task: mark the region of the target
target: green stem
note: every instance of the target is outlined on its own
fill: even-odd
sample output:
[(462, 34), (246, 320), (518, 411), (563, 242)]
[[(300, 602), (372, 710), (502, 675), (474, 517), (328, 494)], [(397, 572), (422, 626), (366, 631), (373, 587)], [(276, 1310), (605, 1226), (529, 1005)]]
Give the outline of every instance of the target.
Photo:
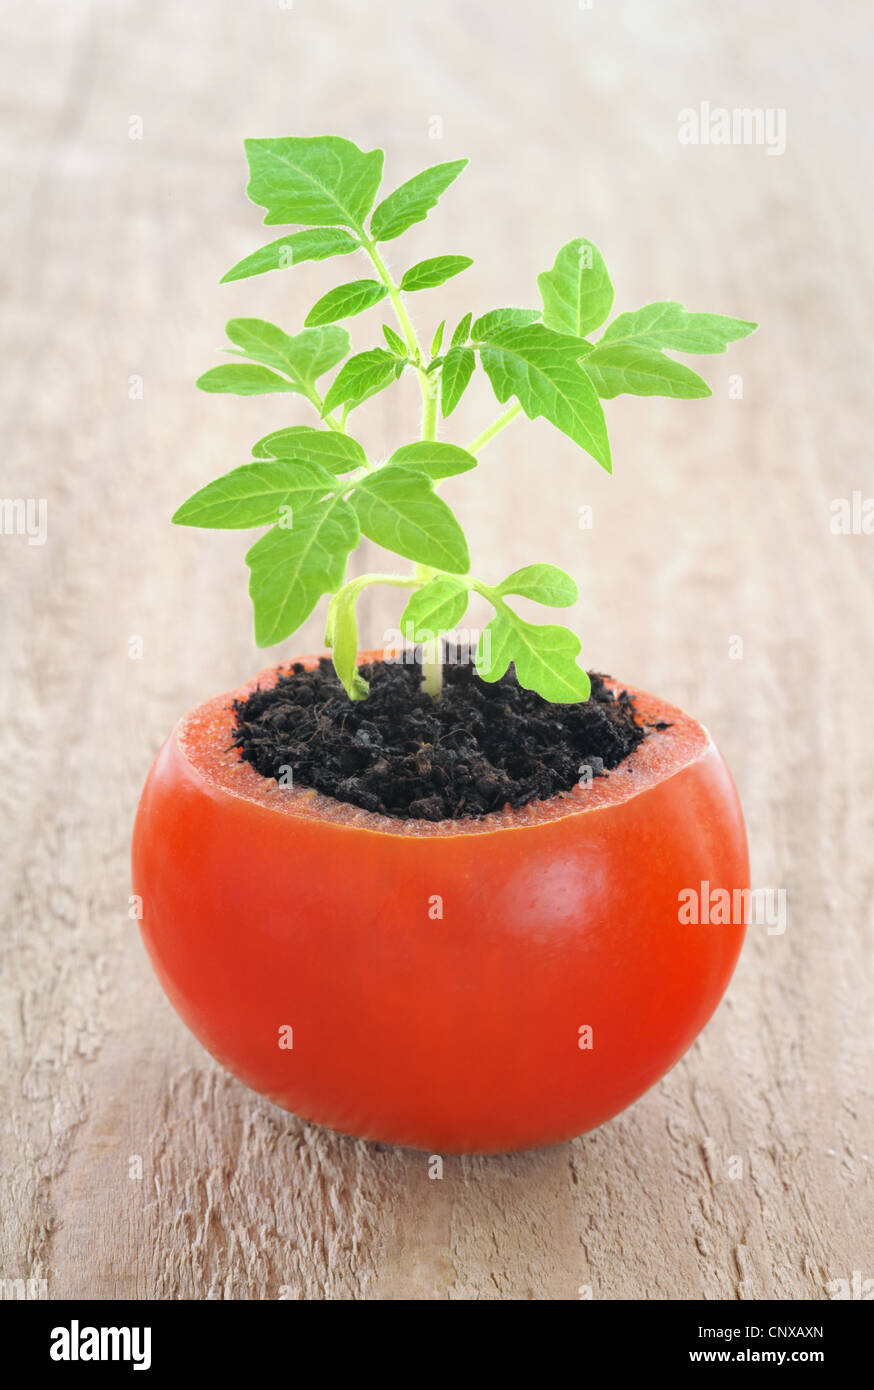
[(404, 575), (370, 573), (353, 578), (334, 594), (329, 604), (326, 621), (326, 643), (329, 647), (333, 645), (333, 629), (334, 616), (339, 606), (346, 601), (355, 602), (363, 588), (376, 584), (407, 588), (421, 588), (421, 583), (416, 574)]
[[(423, 680), (422, 687), (425, 693), (438, 700), (442, 692), (443, 676), (443, 669), (441, 645), (439, 637), (422, 644), (422, 672)], [(416, 563), (415, 574), (420, 586), (429, 582), (438, 571), (429, 566)]]
[(382, 284), (386, 287), (402, 333), (418, 375), (423, 402), (422, 439), (429, 440), (436, 438), (437, 418), (437, 404), (436, 383), (425, 369), (423, 353), (400, 291), (382, 257), (375, 242), (362, 233), (361, 244), (373, 263)]
[[(371, 260), (382, 283), (386, 287), (405, 341), (418, 374), (423, 403), (421, 436), (423, 440), (434, 440), (437, 434), (438, 406), (437, 384), (435, 376), (427, 373), (424, 366), (424, 357), (413, 325), (405, 306), (400, 289), (394, 281), (375, 243), (362, 232), (361, 244)], [(439, 638), (423, 645), (423, 690), (434, 698), (439, 698), (442, 688), (442, 655)], [(429, 566), (415, 564), (415, 586), (420, 587), (433, 577), (435, 571)]]
[(345, 421), (342, 423), (336, 420), (332, 414), (323, 415), (324, 399), (314, 386), (312, 389), (307, 392), (307, 396), (328, 428), (336, 432), (342, 433), (346, 434)]
[(439, 638), (423, 644), (422, 653), (423, 657), (422, 668), (423, 677), (422, 686), (423, 692), (435, 699), (439, 699), (442, 693), (443, 678), (442, 657)]
[(399, 287), (395, 283), (378, 249), (377, 244), (365, 235), (362, 235), (362, 246), (372, 261), (382, 283), (387, 290), (396, 314), (404, 339), (416, 366), (421, 370), (422, 354), (415, 330), (405, 307)]
[(423, 393), (422, 440), (436, 440), (437, 428), (438, 388), (438, 376), (436, 372), (431, 374), (425, 374), (425, 381), (422, 385)]
[(369, 573), (355, 578), (347, 583), (338, 593), (350, 591), (351, 596), (356, 596), (365, 587), (376, 584), (407, 588), (420, 587), (421, 583), (416, 575), (397, 575), (391, 574)]
[(499, 433), (518, 417), (522, 410), (522, 406), (517, 402), (502, 414), (467, 446), (468, 452), (475, 455), (484, 447)]

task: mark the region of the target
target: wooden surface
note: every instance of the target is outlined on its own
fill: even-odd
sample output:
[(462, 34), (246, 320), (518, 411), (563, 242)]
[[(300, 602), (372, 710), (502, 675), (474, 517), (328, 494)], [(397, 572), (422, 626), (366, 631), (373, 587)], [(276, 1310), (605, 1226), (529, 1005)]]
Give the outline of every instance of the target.
[[(871, 54), (862, 0), (834, 11), (812, 0), (646, 3), (338, 3), (41, 3), (2, 6), (3, 495), (47, 498), (47, 544), (0, 535), (3, 604), (2, 845), (2, 1080), (0, 1276), (46, 1278), (49, 1297), (475, 1299), (656, 1298), (825, 1298), (828, 1281), (872, 1276), (873, 744), (870, 721), (874, 536), (830, 534), (832, 499), (874, 493), (870, 432), (871, 198), (864, 157)], [(296, 1121), (221, 1072), (176, 1018), (152, 975), (128, 911), (128, 841), (138, 794), (152, 755), (181, 711), (257, 670), (242, 557), (246, 536), (174, 531), (167, 517), (190, 490), (244, 459), (257, 435), (307, 415), (280, 398), (216, 399), (195, 392), (192, 379), (218, 360), (226, 317), (260, 313), (293, 330), (338, 273), (334, 262), (220, 288), (220, 274), (268, 237), (244, 195), (243, 136), (332, 132), (386, 147), (392, 184), (437, 160), (471, 155), (472, 165), (433, 218), (392, 249), (395, 268), (443, 250), (471, 254), (478, 264), (444, 291), (447, 312), (536, 301), (535, 276), (572, 235), (588, 235), (604, 248), (622, 310), (661, 297), (761, 321), (761, 333), (726, 356), (700, 360), (714, 399), (690, 404), (623, 398), (608, 405), (617, 471), (612, 479), (543, 424), (519, 421), (484, 456), (480, 475), (451, 485), (483, 575), (546, 557), (577, 574), (583, 597), (575, 614), (588, 664), (662, 693), (708, 723), (735, 773), (749, 823), (754, 884), (788, 890), (788, 927), (781, 936), (754, 926), (727, 997), (704, 1034), (673, 1072), (625, 1114), (573, 1144), (510, 1158), (448, 1159), (442, 1182), (429, 1180), (426, 1156), (354, 1142)], [(786, 108), (788, 150), (678, 144), (678, 111), (700, 103)], [(375, 450), (413, 436), (414, 383), (396, 403), (371, 402), (359, 418)], [(480, 383), (445, 434), (463, 444), (493, 416), (494, 403)], [(390, 600), (366, 610), (365, 633), (378, 642), (397, 611)], [(378, 310), (352, 323), (357, 346), (371, 346), (381, 320)], [(320, 617), (276, 657), (319, 645)], [(422, 295), (414, 307), (425, 331), (440, 296)]]

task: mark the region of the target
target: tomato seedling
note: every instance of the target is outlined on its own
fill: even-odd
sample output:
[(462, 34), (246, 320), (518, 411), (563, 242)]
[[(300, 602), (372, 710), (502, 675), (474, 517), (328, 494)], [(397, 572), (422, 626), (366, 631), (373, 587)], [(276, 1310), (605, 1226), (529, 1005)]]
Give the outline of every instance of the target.
[[(564, 625), (531, 623), (521, 618), (509, 600), (519, 596), (556, 609), (573, 605), (579, 594), (572, 576), (548, 562), (531, 564), (494, 583), (473, 575), (464, 529), (438, 490), (443, 481), (476, 468), (480, 451), (518, 416), (543, 417), (611, 473), (611, 453), (602, 401), (624, 394), (698, 398), (712, 394), (704, 379), (667, 353), (710, 354), (753, 332), (757, 324), (717, 314), (689, 312), (676, 301), (659, 301), (609, 319), (615, 294), (603, 257), (593, 243), (579, 236), (560, 248), (551, 269), (537, 276), (541, 309), (505, 307), (465, 315), (448, 336), (442, 320), (424, 350), (407, 307), (407, 296), (437, 287), (471, 267), (471, 257), (457, 254), (429, 256), (394, 278), (380, 249), (426, 217), (468, 162), (462, 159), (427, 168), (376, 203), (385, 160), (382, 150), (363, 151), (345, 138), (329, 137), (246, 140), (250, 199), (266, 211), (265, 224), (299, 226), (241, 260), (222, 279), (232, 281), (306, 262), (362, 254), (370, 264), (369, 276), (347, 281), (319, 298), (294, 336), (265, 320), (241, 317), (227, 323), (228, 352), (241, 359), (208, 370), (197, 382), (202, 391), (248, 395), (280, 392), (305, 396), (318, 415), (318, 426), (293, 425), (256, 441), (251, 460), (201, 488), (175, 512), (174, 523), (222, 529), (269, 528), (247, 552), (257, 645), (267, 648), (291, 636), (329, 593), (326, 635), (338, 676), (352, 700), (367, 698), (368, 686), (358, 673), (356, 603), (364, 587), (377, 583), (411, 590), (399, 624), (411, 641), (424, 643), (424, 689), (439, 696), (442, 668), (438, 635), (462, 622), (472, 592), (487, 598), (495, 611), (474, 658), (479, 676), (494, 683), (513, 662), (519, 683), (555, 703), (587, 700), (591, 683), (578, 661), (580, 639)], [(417, 374), (422, 394), (421, 438), (400, 444), (387, 460), (372, 459), (350, 431), (350, 416), (363, 402), (394, 384), (406, 371)], [(437, 439), (438, 419), (452, 416), (479, 363), (504, 411), (465, 448)], [(412, 572), (346, 577), (348, 560), (363, 536), (414, 564)], [(353, 354), (344, 321), (388, 299), (398, 326), (383, 325), (384, 343)], [(338, 367), (326, 390), (319, 383)]]

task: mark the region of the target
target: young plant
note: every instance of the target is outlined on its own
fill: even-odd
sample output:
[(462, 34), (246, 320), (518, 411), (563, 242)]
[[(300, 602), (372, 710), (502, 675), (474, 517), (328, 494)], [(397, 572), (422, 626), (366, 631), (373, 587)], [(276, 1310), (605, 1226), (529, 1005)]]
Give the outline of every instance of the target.
[[(250, 200), (266, 210), (265, 224), (298, 227), (245, 257), (222, 277), (227, 282), (316, 260), (362, 254), (370, 264), (369, 276), (349, 280), (319, 298), (294, 336), (263, 319), (237, 318), (227, 323), (228, 352), (241, 359), (208, 370), (196, 383), (203, 391), (247, 395), (281, 392), (305, 396), (317, 413), (318, 426), (293, 425), (270, 433), (252, 446), (253, 459), (194, 493), (172, 517), (177, 524), (220, 529), (270, 527), (247, 552), (257, 645), (268, 647), (290, 637), (329, 593), (326, 639), (339, 677), (352, 700), (365, 699), (369, 689), (357, 670), (356, 600), (368, 584), (391, 585), (411, 591), (400, 621), (407, 638), (424, 644), (423, 687), (437, 697), (442, 673), (439, 635), (462, 622), (472, 592), (485, 596), (495, 611), (477, 647), (476, 668), (483, 680), (496, 682), (513, 662), (519, 683), (555, 703), (586, 700), (590, 681), (577, 661), (581, 640), (564, 625), (529, 623), (507, 601), (520, 596), (557, 609), (573, 605), (579, 594), (573, 578), (549, 562), (531, 564), (494, 583), (474, 576), (463, 529), (438, 489), (445, 480), (476, 468), (480, 451), (518, 416), (544, 417), (611, 473), (611, 455), (602, 401), (624, 393), (694, 399), (712, 394), (702, 378), (666, 353), (720, 353), (758, 325), (721, 315), (689, 312), (675, 301), (659, 301), (609, 319), (614, 292), (603, 258), (591, 241), (576, 237), (559, 250), (552, 268), (537, 276), (542, 309), (504, 307), (465, 315), (449, 334), (441, 321), (425, 350), (408, 313), (407, 296), (439, 286), (473, 264), (467, 255), (427, 257), (394, 279), (381, 248), (424, 219), (468, 163), (464, 159), (432, 166), (401, 185), (375, 206), (385, 156), (338, 137), (247, 139)], [(422, 392), (421, 438), (401, 444), (387, 460), (372, 459), (350, 431), (350, 415), (361, 403), (394, 384), (406, 372), (416, 373)], [(437, 439), (438, 416), (451, 417), (480, 363), (504, 411), (465, 448)], [(363, 536), (414, 564), (410, 574), (367, 574), (346, 580), (347, 562)], [(350, 334), (338, 323), (386, 300), (395, 312), (397, 328), (383, 324), (383, 342), (350, 355)], [(326, 390), (319, 384), (338, 367)]]

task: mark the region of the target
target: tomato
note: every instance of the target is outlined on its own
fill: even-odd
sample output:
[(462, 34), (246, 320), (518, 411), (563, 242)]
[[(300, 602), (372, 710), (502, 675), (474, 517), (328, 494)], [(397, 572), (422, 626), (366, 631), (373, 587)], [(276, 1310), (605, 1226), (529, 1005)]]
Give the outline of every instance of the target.
[(707, 883), (734, 891), (750, 886), (743, 818), (730, 773), (705, 729), (682, 712), (628, 686), (644, 718), (671, 726), (651, 734), (617, 770), (566, 795), (476, 820), (434, 823), (386, 818), (322, 796), (311, 789), (279, 787), (231, 752), (232, 700), (277, 678), (273, 667), (243, 688), (207, 702), (182, 720), (161, 749), (143, 790), (133, 839), (133, 888), (143, 901), (142, 934), (156, 972), (173, 1006), (211, 1054), (250, 1087), (303, 1118), (356, 1136), (438, 1152), (504, 1152), (558, 1142), (603, 1123), (652, 1086), (685, 1052), (722, 998), (743, 941), (743, 923), (690, 925), (680, 922), (679, 894)]

